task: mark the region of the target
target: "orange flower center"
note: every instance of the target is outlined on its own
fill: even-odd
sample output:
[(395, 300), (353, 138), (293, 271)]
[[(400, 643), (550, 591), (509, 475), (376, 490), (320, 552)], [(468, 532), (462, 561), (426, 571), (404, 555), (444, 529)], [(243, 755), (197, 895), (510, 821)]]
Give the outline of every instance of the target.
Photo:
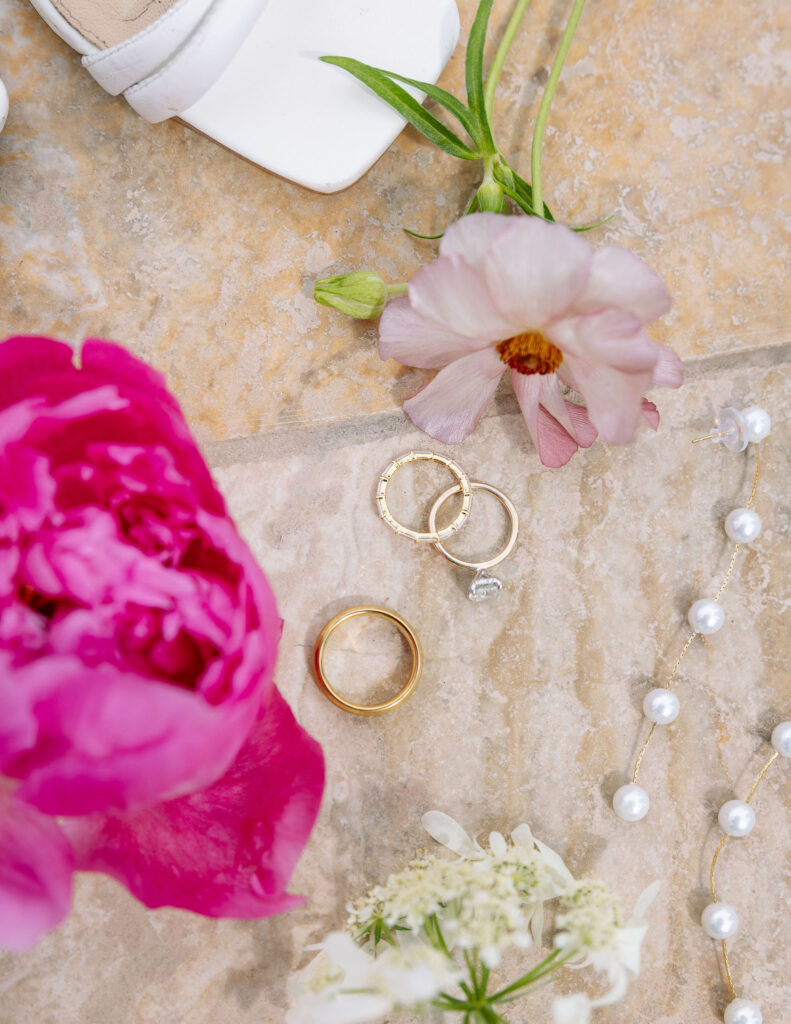
[(539, 332), (533, 331), (519, 334), (498, 344), (497, 351), (502, 361), (512, 369), (525, 375), (554, 373), (563, 361), (563, 354), (559, 348), (549, 341)]

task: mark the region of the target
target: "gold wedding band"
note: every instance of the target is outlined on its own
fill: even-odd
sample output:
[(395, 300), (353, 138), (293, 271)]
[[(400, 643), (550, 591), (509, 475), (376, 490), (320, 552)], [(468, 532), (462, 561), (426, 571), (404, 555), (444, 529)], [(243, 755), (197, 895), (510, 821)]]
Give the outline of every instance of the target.
[[(398, 535), (407, 537), (416, 542), (427, 542), (436, 543), (455, 534), (465, 522), (469, 514), (472, 500), (472, 490), (468, 476), (453, 459), (431, 451), (411, 451), (392, 461), (380, 475), (376, 494), (376, 498), (382, 520)], [(430, 532), (420, 532), (407, 527), (397, 521), (390, 511), (386, 496), (387, 488), (391, 479), (398, 469), (405, 465), (420, 461), (432, 461), (443, 465), (451, 471), (458, 481), (456, 489), (462, 493), (462, 506), (457, 516), (449, 526), (438, 532), (434, 526), (430, 527)]]
[[(473, 570), (484, 570), (494, 567), (505, 559), (511, 552), (515, 546), (518, 534), (518, 515), (515, 507), (508, 497), (496, 487), (485, 483), (477, 482), (471, 482), (471, 489), (476, 490), (484, 490), (495, 496), (504, 507), (509, 518), (511, 526), (510, 536), (503, 550), (491, 559), (478, 562), (466, 561), (452, 554), (438, 541), (433, 545), (444, 557), (455, 565)], [(460, 491), (459, 486), (453, 486), (440, 495), (435, 502), (429, 514), (429, 527), (431, 531), (436, 531), (436, 517), (440, 508), (449, 497)]]
[[(332, 618), (322, 629), (316, 641), (314, 649), (314, 666), (317, 685), (329, 700), (338, 707), (354, 714), (368, 716), (381, 714), (393, 709), (405, 701), (415, 689), (421, 674), (423, 657), (420, 643), (413, 629), (405, 619), (391, 610), (377, 606), (355, 606), (342, 612)], [(384, 703), (372, 705), (360, 705), (352, 702), (341, 696), (327, 679), (324, 664), (327, 642), (334, 631), (343, 623), (352, 618), (365, 615), (369, 615), (381, 617), (393, 623), (407, 640), (412, 655), (412, 668), (408, 681), (401, 691), (392, 698)]]

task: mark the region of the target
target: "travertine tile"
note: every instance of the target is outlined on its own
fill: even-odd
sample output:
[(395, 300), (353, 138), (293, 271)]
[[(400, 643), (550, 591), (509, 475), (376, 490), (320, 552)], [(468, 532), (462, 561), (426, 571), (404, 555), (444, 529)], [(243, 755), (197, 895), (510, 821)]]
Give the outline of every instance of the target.
[[(396, 409), (426, 376), (378, 361), (374, 330), (316, 306), (310, 296), (315, 277), (374, 264), (391, 280), (405, 279), (434, 249), (405, 236), (403, 226), (434, 234), (455, 217), (468, 200), (474, 169), (430, 149), (408, 130), (362, 181), (339, 196), (317, 196), (255, 168), (177, 123), (147, 125), (120, 100), (108, 97), (79, 66), (78, 57), (50, 31), (24, 0), (2, 0), (3, 76), (12, 94), (10, 120), (0, 140), (1, 244), (5, 331), (47, 332), (76, 341), (89, 334), (116, 338), (167, 372), (195, 427), (206, 440), (246, 436), (276, 425), (313, 423)], [(561, 218), (578, 225), (616, 214), (593, 238), (630, 245), (664, 274), (677, 298), (675, 310), (654, 332), (686, 357), (780, 343), (790, 313), (785, 282), (789, 253), (787, 92), (791, 62), (791, 23), (775, 1), (597, 0), (587, 8), (554, 104), (546, 144), (547, 197)], [(568, 5), (536, 0), (504, 73), (495, 121), (502, 149), (528, 168), (532, 118)], [(443, 77), (443, 85), (460, 92), (464, 70), (458, 53)], [(498, 0), (492, 26), (501, 31), (512, 5)], [(468, 30), (476, 0), (461, 0), (463, 26)]]
[[(43, 1024), (273, 1024), (283, 1020), (286, 974), (305, 957), (301, 949), (344, 920), (344, 901), (428, 844), (418, 822), (426, 808), (446, 809), (479, 836), (529, 820), (536, 833), (561, 851), (574, 871), (599, 875), (618, 885), (628, 908), (645, 885), (660, 877), (665, 886), (652, 911), (643, 976), (624, 1002), (600, 1017), (615, 1024), (716, 1024), (725, 999), (714, 949), (697, 924), (715, 836), (715, 808), (734, 791), (742, 796), (767, 750), (766, 737), (774, 722), (789, 715), (788, 645), (791, 506), (788, 493), (791, 366), (751, 369), (747, 363), (664, 396), (662, 428), (623, 450), (597, 444), (560, 472), (539, 466), (517, 413), (492, 416), (454, 453), (473, 477), (500, 486), (518, 506), (522, 527), (517, 551), (499, 569), (506, 588), (496, 602), (473, 606), (463, 595), (469, 575), (389, 532), (377, 519), (373, 494), (378, 474), (390, 459), (424, 440), (403, 421), (392, 431), (376, 417), (359, 427), (294, 428), (285, 452), (275, 436), (265, 439), (256, 460), (233, 464), (228, 449), (216, 474), (239, 524), (278, 592), (285, 625), (277, 680), (305, 726), (324, 743), (329, 782), (319, 823), (293, 882), (309, 903), (287, 917), (257, 923), (207, 921), (174, 911), (146, 912), (113, 883), (96, 877), (80, 879), (74, 911), (67, 923), (28, 956), (1, 961), (3, 1021)], [(752, 459), (691, 442), (722, 405), (754, 403), (770, 408), (776, 426), (763, 448), (764, 468), (756, 506), (765, 523), (761, 539), (741, 553), (723, 604), (729, 621), (720, 634), (692, 648), (678, 679), (683, 714), (649, 749), (643, 777), (655, 803), (646, 822), (629, 827), (615, 819), (608, 802), (627, 771), (643, 732), (641, 697), (674, 659), (686, 634), (684, 615), (691, 600), (718, 587), (731, 553), (720, 524), (729, 509), (742, 503), (751, 483)], [(748, 843), (729, 845), (720, 870), (721, 891), (743, 912), (742, 934), (732, 947), (732, 962), (739, 984), (763, 1006), (766, 1020), (782, 1020), (789, 996), (787, 973), (790, 793), (786, 763), (777, 764), (758, 797), (758, 827)], [(397, 712), (374, 719), (357, 719), (332, 707), (313, 684), (309, 669), (311, 646), (320, 627), (337, 609), (363, 601), (385, 604), (402, 612), (420, 633), (426, 657), (425, 673), (414, 696)], [(350, 632), (333, 663), (359, 693), (363, 680), (397, 662), (392, 646), (383, 657), (362, 631)], [(405, 473), (393, 483), (393, 503), (401, 515), (424, 507), (441, 478)], [(479, 500), (463, 550), (477, 556), (501, 526), (493, 504)], [(527, 1009), (548, 1006), (547, 996), (512, 1013), (514, 1024), (548, 1019)]]

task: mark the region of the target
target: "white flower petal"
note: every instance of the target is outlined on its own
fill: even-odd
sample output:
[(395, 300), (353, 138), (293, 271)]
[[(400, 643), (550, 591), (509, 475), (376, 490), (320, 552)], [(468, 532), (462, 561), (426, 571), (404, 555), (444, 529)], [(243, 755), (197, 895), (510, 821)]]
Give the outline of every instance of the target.
[(496, 308), (521, 331), (543, 329), (547, 324), (573, 309), (574, 303), (587, 283), (592, 257), (592, 250), (589, 244), (568, 228), (531, 217), (515, 218), (509, 229), (494, 238), (485, 261), (487, 283)]
[(584, 290), (575, 303), (575, 308), (580, 312), (589, 312), (609, 307), (617, 307), (632, 312), (643, 325), (650, 323), (668, 312), (672, 305), (672, 298), (662, 279), (643, 261), (628, 250), (617, 246), (607, 246), (595, 250), (589, 279)]
[(408, 298), (401, 297), (389, 303), (382, 315), (379, 327), (379, 355), (384, 360), (392, 358), (406, 365), (422, 368), (439, 368), (471, 352), (488, 345), (488, 341), (480, 341), (459, 335), (447, 327), (427, 319), (412, 308)]
[(507, 845), (505, 840), (501, 833), (494, 831), (490, 833), (489, 840), (490, 849), (496, 856), (500, 857), (504, 856), (507, 850)]
[(525, 375), (512, 370), (511, 375), (512, 384), (529, 432), (543, 465), (555, 468), (565, 465), (578, 449), (578, 444), (575, 437), (567, 432), (560, 424), (541, 407), (540, 400), (544, 386), (539, 375)]
[(476, 859), (481, 856), (482, 851), (480, 847), (453, 818), (443, 812), (437, 811), (429, 811), (422, 816), (421, 823), (428, 833), (439, 843), (447, 847), (461, 857)]
[(442, 256), (457, 255), (463, 257), (466, 262), (483, 273), (485, 258), (493, 240), (503, 233), (513, 223), (510, 216), (491, 213), (475, 213), (461, 218), (447, 229), (440, 243), (439, 250)]
[(446, 327), (463, 337), (474, 339), (476, 346), (509, 338), (512, 332), (511, 326), (494, 305), (484, 277), (460, 256), (441, 257), (421, 268), (410, 280), (408, 296), (412, 308), (425, 319)]
[(586, 995), (579, 993), (574, 995), (556, 997), (553, 1001), (553, 1024), (587, 1024), (590, 1020), (591, 1003)]
[(547, 330), (547, 335), (564, 353), (567, 358), (573, 356), (621, 370), (654, 370), (659, 360), (663, 347), (652, 341), (644, 331), (638, 319), (629, 312), (613, 308), (609, 308), (594, 313), (564, 318), (553, 323)]
[(658, 386), (675, 388), (680, 387), (684, 379), (684, 373), (683, 364), (680, 358), (673, 350), (666, 346), (660, 344), (658, 360), (654, 368), (652, 386)]
[(475, 428), (496, 391), (505, 368), (494, 349), (485, 349), (454, 361), (440, 371), (429, 384), (404, 404), (404, 410), (413, 422), (432, 437), (448, 444), (463, 441)]

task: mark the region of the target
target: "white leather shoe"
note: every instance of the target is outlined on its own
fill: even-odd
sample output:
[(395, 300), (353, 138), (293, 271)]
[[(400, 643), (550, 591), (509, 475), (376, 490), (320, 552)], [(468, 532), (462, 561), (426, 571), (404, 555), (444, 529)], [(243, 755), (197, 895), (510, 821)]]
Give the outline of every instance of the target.
[(424, 81), (435, 82), (453, 52), (460, 28), (455, 0), (29, 0), (46, 22), (83, 57), (84, 67), (112, 95), (122, 94), (137, 112), (154, 123), (174, 116), (235, 152), (284, 177), (321, 192), (333, 192), (352, 184), (373, 164), (403, 128), (403, 119), (345, 71), (318, 61), (320, 55), (346, 55)]

